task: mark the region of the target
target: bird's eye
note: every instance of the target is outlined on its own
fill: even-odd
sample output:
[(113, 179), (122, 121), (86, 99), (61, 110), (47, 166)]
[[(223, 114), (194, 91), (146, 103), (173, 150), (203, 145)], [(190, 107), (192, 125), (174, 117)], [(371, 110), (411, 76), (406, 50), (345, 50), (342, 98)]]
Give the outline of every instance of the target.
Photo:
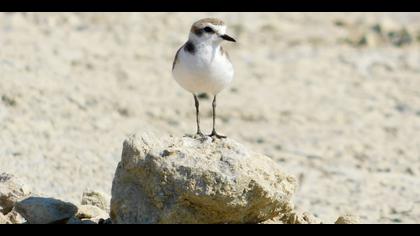
[(212, 28), (210, 27), (206, 27), (205, 26), (204, 31), (210, 33), (214, 32)]

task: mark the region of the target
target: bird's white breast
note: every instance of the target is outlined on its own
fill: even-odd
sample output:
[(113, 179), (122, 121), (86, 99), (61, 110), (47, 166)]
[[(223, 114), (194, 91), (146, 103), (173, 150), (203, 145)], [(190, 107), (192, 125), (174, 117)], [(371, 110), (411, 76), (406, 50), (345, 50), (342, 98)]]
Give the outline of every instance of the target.
[(215, 95), (223, 89), (233, 80), (234, 72), (233, 67), (227, 56), (220, 51), (220, 47), (204, 46), (199, 46), (195, 48), (194, 53), (190, 53), (183, 48), (179, 51), (177, 61), (173, 70), (173, 75), (176, 81), (185, 89), (193, 93), (207, 93)]

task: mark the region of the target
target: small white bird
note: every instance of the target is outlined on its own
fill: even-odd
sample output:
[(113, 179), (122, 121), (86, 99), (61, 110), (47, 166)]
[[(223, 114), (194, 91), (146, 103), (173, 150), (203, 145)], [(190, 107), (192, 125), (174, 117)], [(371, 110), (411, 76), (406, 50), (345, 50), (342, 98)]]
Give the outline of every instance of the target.
[(212, 133), (208, 136), (219, 138), (226, 138), (226, 136), (219, 135), (216, 131), (215, 127), (216, 107), (216, 96), (221, 91), (233, 80), (234, 74), (234, 70), (227, 53), (220, 44), (224, 41), (236, 42), (234, 39), (226, 34), (226, 26), (223, 21), (213, 18), (205, 18), (194, 23), (191, 28), (188, 40), (177, 52), (173, 63), (172, 70), (175, 80), (185, 89), (192, 93), (194, 97), (196, 111), (197, 135), (203, 137), (200, 127), (199, 110), (199, 101), (197, 95), (201, 93), (206, 93), (214, 96), (212, 104), (213, 112), (213, 126)]

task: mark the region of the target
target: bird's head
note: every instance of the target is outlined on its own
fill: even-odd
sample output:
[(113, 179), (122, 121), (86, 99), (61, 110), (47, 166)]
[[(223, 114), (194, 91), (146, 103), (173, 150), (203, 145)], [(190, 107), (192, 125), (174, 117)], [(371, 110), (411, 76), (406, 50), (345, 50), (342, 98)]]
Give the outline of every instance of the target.
[(224, 41), (236, 42), (236, 40), (226, 34), (226, 26), (223, 21), (213, 18), (206, 18), (198, 21), (193, 24), (189, 36), (189, 40), (193, 42), (199, 43), (203, 43), (203, 42), (211, 44), (215, 44), (217, 45)]

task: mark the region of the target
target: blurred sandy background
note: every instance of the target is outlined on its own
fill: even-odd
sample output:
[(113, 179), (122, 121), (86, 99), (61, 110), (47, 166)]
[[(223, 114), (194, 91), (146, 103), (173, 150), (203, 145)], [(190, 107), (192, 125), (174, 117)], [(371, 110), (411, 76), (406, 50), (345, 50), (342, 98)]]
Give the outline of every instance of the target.
[[(218, 128), (221, 132), (278, 161), (285, 169), (299, 177), (300, 187), (295, 198), (296, 206), (315, 214), (327, 222), (333, 222), (339, 214), (350, 213), (360, 215), (362, 222), (385, 223), (420, 223), (420, 13), (100, 13), (0, 13), (0, 170), (21, 176), (37, 192), (67, 200), (78, 201), (83, 191), (88, 188), (109, 193), (115, 168), (120, 158), (122, 142), (127, 135), (134, 132), (153, 131), (181, 136), (195, 131), (195, 114), (192, 96), (177, 85), (171, 76), (172, 61), (176, 51), (186, 40), (190, 25), (196, 20), (206, 17), (219, 17), (229, 25), (228, 32), (238, 40), (238, 44), (226, 44), (236, 70), (235, 82), (218, 97)], [(205, 132), (211, 132), (211, 99), (202, 100), (202, 124)]]

